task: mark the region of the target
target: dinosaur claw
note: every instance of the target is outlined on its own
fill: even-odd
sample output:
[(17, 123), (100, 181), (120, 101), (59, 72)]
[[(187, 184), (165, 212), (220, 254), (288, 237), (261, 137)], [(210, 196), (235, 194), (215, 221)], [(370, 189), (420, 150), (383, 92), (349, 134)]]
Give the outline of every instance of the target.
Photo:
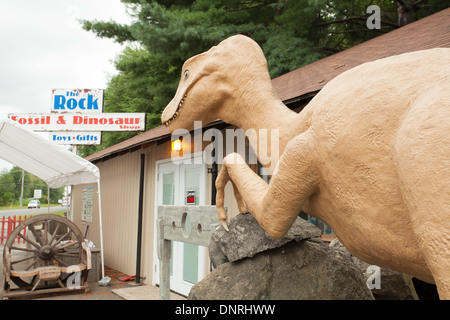
[(224, 220), (220, 219), (220, 222), (225, 230), (228, 232), (229, 232), (229, 230), (226, 220)]

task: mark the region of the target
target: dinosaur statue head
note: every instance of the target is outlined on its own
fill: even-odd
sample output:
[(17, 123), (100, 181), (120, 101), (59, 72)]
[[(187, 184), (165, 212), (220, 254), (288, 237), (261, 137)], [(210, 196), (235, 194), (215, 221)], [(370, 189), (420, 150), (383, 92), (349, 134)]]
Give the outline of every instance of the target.
[[(223, 41), (206, 52), (195, 56), (189, 59), (184, 63), (181, 74), (181, 78), (175, 95), (171, 102), (167, 105), (161, 116), (162, 123), (166, 125), (170, 132), (180, 128), (192, 130), (194, 126), (194, 121), (202, 121), (203, 125), (218, 119), (232, 124), (234, 118), (239, 117), (239, 109), (243, 103), (243, 94), (242, 90), (250, 88), (255, 84), (256, 79), (265, 81), (270, 84), (270, 77), (267, 70), (267, 62), (261, 49), (255, 41), (243, 35), (235, 35)], [(239, 107), (235, 103), (239, 99)]]

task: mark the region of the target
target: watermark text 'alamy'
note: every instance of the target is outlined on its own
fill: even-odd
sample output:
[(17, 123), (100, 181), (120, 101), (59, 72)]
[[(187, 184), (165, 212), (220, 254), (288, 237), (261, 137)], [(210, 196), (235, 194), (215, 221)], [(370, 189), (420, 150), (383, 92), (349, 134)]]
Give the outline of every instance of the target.
[[(245, 132), (241, 129), (225, 129), (225, 136), (222, 131), (215, 128), (206, 129), (203, 133), (201, 121), (195, 121), (193, 135), (186, 129), (177, 129), (172, 133), (171, 140), (173, 141), (182, 138), (183, 142), (183, 146), (186, 146), (186, 152), (183, 152), (184, 157), (180, 157), (176, 154), (172, 153), (172, 161), (176, 163), (195, 164), (205, 163), (209, 165), (213, 163), (222, 164), (224, 154), (237, 153), (249, 164), (255, 164), (259, 163), (267, 169), (274, 170), (280, 156), (279, 145), (279, 129), (247, 129)], [(203, 151), (202, 158), (197, 157), (193, 158), (186, 156), (190, 153), (194, 153)], [(211, 142), (206, 146), (203, 150), (203, 142)], [(246, 137), (251, 144), (247, 144)]]

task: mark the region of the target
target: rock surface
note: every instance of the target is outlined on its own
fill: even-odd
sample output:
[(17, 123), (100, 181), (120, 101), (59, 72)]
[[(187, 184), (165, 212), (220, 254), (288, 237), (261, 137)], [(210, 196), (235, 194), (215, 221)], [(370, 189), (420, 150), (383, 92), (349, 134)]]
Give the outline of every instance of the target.
[(210, 255), (216, 268), (192, 288), (188, 296), (190, 300), (204, 299), (215, 300), (264, 300), (268, 299), (291, 300), (313, 299), (315, 300), (366, 299), (373, 300), (373, 295), (367, 287), (362, 273), (352, 260), (350, 254), (342, 250), (330, 247), (320, 239), (320, 230), (310, 223), (299, 218), (284, 239), (273, 240), (265, 233), (251, 215), (239, 215), (230, 221), (228, 234), (221, 226), (212, 237), (210, 245)]
[(372, 300), (373, 296), (367, 287), (361, 271), (343, 251), (329, 247), (323, 243), (307, 240), (297, 242), (293, 241), (281, 247), (259, 253), (251, 258), (245, 258), (241, 260), (222, 264), (194, 286), (191, 290), (188, 297), (189, 300), (292, 300)]
[(211, 260), (214, 267), (218, 267), (220, 264), (239, 260), (248, 257), (252, 257), (257, 253), (283, 246), (292, 241), (298, 242), (305, 239), (318, 238), (321, 236), (321, 231), (311, 223), (300, 218), (297, 218), (293, 225), (286, 235), (281, 239), (272, 239), (260, 226), (251, 214), (241, 214), (230, 220), (228, 233), (221, 225), (214, 233), (210, 241), (209, 250)]
[[(408, 287), (407, 280), (411, 281), (409, 276), (404, 277), (402, 273), (384, 267), (380, 267), (381, 271), (380, 286), (379, 290), (376, 288), (372, 289), (372, 294), (376, 300), (411, 300), (418, 299), (412, 284)], [(353, 261), (360, 269), (363, 273), (364, 277), (367, 281), (371, 274), (367, 271), (370, 265), (363, 261), (352, 255), (344, 245), (337, 238), (330, 243), (331, 247), (342, 250), (350, 255)]]

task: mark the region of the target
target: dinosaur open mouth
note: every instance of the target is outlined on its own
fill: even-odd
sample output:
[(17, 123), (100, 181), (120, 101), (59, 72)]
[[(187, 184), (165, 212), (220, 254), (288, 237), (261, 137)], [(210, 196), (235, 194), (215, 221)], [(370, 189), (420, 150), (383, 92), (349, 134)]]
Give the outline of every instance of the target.
[(187, 94), (185, 94), (178, 104), (177, 108), (171, 118), (164, 123), (166, 127), (168, 127), (172, 121), (178, 117), (179, 115), (180, 108), (181, 108), (184, 102), (187, 97)]

